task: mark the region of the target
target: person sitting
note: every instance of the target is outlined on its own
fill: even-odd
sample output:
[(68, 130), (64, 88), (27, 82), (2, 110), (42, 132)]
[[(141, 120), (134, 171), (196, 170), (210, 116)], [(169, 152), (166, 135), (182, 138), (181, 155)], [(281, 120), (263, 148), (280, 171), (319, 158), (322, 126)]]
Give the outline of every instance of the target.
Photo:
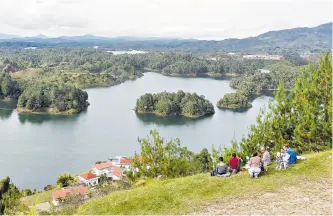
[(211, 174), (211, 176), (219, 176), (226, 177), (230, 176), (230, 173), (228, 172), (229, 168), (228, 167), (223, 161), (223, 157), (219, 157), (220, 162), (218, 163), (216, 168)]
[(252, 178), (258, 178), (258, 174), (259, 175), (261, 171), (261, 167), (262, 163), (261, 158), (259, 157), (257, 152), (254, 152), (248, 163), (249, 169), (249, 173)]
[(241, 161), (241, 159), (237, 157), (235, 153), (232, 153), (232, 157), (229, 161), (229, 168), (230, 166), (229, 171), (233, 174), (235, 174), (240, 171)]
[(286, 144), (285, 143), (284, 148), (285, 153), (289, 154), (289, 156), (290, 156), (288, 160), (288, 164), (294, 164), (296, 162), (297, 158), (296, 152), (291, 148), (290, 148), (288, 144)]
[(261, 147), (260, 152), (261, 150), (262, 156), (262, 160), (264, 168), (264, 170), (267, 170), (267, 166), (271, 163), (270, 153), (264, 148), (266, 147)]

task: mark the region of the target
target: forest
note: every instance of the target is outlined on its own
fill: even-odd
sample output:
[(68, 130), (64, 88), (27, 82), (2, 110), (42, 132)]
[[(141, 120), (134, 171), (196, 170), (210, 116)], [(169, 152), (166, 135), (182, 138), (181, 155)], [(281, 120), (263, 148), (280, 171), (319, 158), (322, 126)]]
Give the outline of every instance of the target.
[(7, 98), (17, 99), (21, 93), (21, 91), (18, 82), (12, 79), (9, 74), (0, 72), (0, 99)]
[(137, 100), (135, 110), (138, 113), (153, 113), (159, 115), (180, 115), (188, 117), (193, 117), (195, 118), (216, 113), (215, 112), (212, 103), (205, 99), (204, 96), (199, 96), (195, 93), (190, 93), (184, 92), (180, 90), (176, 93), (160, 92), (162, 93), (152, 94), (148, 93), (143, 95)]
[[(108, 77), (103, 77), (100, 79), (110, 79), (110, 83), (117, 81), (121, 82), (132, 78), (136, 78), (142, 75), (140, 71), (144, 69), (157, 71), (167, 75), (181, 75), (185, 76), (190, 75), (204, 76), (211, 72), (222, 75), (231, 73), (238, 74), (243, 74), (247, 72), (256, 70), (277, 62), (277, 60), (264, 60), (256, 59), (252, 60), (239, 58), (235, 58), (228, 56), (224, 56), (222, 61), (207, 60), (204, 56), (195, 54), (151, 52), (153, 53), (130, 55), (131, 54), (115, 55), (104, 50), (89, 49), (89, 48), (81, 49), (75, 48), (71, 49), (67, 48), (59, 48), (28, 50), (21, 49), (15, 50), (0, 50), (0, 63), (1, 61), (4, 69), (6, 65), (10, 65), (18, 71), (24, 71), (28, 69), (40, 69), (39, 74), (41, 76), (54, 73), (64, 75), (70, 75), (66, 79), (73, 79), (75, 84), (79, 87), (85, 88), (84, 83), (77, 82), (77, 75), (82, 73), (97, 74), (108, 74), (112, 76)], [(7, 72), (12, 67), (6, 67)]]
[(18, 111), (24, 112), (25, 110), (32, 111), (38, 111), (40, 110), (45, 111), (45, 107), (47, 110), (47, 112), (56, 113), (63, 113), (74, 114), (79, 113), (84, 110), (89, 106), (88, 100), (88, 96), (87, 92), (78, 89), (74, 86), (63, 85), (49, 84), (39, 84), (37, 85), (31, 85), (25, 89), (18, 99)]
[[(128, 54), (120, 55), (115, 55), (102, 49), (80, 48), (44, 48), (32, 50), (19, 49), (8, 50), (4, 49), (0, 50), (0, 66), (5, 74), (11, 74), (12, 80), (8, 75), (0, 81), (1, 88), (0, 97), (7, 97), (18, 98), (20, 92), (30, 88), (29, 92), (39, 89), (45, 89), (51, 82), (59, 85), (73, 86), (77, 88), (106, 87), (116, 85), (131, 79), (142, 77), (144, 71), (153, 71), (170, 76), (227, 76), (231, 75), (235, 76), (230, 83), (231, 87), (237, 89), (237, 94), (231, 93), (219, 101), (219, 107), (237, 108), (242, 107), (250, 107), (250, 98), (261, 93), (266, 90), (275, 90), (282, 79), (287, 89), (292, 85), (301, 65), (306, 64), (293, 52), (286, 53), (286, 60), (280, 61), (276, 60), (246, 59), (239, 57), (234, 57), (223, 54), (220, 60), (210, 60), (204, 55), (185, 53), (169, 53), (155, 52), (132, 55)], [(25, 100), (21, 99), (21, 108), (27, 109), (31, 107), (40, 108), (48, 104), (57, 110), (72, 110), (73, 105), (78, 103), (80, 108), (75, 108), (76, 112), (82, 111), (85, 103), (81, 103), (79, 99), (66, 103), (62, 96), (57, 97), (58, 103), (43, 102), (30, 105), (35, 98), (26, 99), (33, 96), (25, 95)], [(263, 68), (270, 71), (270, 73), (262, 73), (258, 70)], [(33, 95), (41, 94), (37, 92)], [(30, 87), (39, 85), (39, 87)]]
[(268, 73), (263, 73), (258, 70), (251, 71), (238, 77), (232, 78), (229, 85), (233, 88), (237, 89), (236, 93), (231, 93), (227, 94), (222, 98), (219, 101), (217, 106), (220, 108), (227, 108), (231, 109), (244, 108), (248, 108), (252, 107), (250, 102), (257, 96), (261, 94), (265, 91), (269, 91), (273, 92), (277, 90), (280, 82), (282, 82), (286, 89), (290, 89), (294, 85), (296, 78), (300, 72), (300, 66), (293, 65), (290, 61), (282, 61), (263, 67), (270, 72)]

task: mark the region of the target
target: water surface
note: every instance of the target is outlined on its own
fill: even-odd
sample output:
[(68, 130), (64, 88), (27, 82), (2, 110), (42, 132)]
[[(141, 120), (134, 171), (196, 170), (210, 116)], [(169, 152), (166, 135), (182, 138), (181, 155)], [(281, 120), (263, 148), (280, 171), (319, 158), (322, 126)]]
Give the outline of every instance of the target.
[(140, 149), (136, 138), (148, 135), (150, 130), (157, 129), (165, 139), (176, 137), (180, 138), (181, 144), (187, 146), (193, 151), (197, 152), (204, 148), (211, 149), (212, 145), (228, 145), (233, 138), (238, 139), (247, 134), (249, 126), (254, 123), (260, 108), (267, 104), (270, 97), (263, 95), (252, 102), (254, 108), (241, 112), (234, 112), (227, 110), (220, 110), (215, 107), (216, 113), (212, 116), (196, 119), (175, 116), (166, 117), (144, 114), (137, 115), (133, 110), (137, 98), (141, 95), (147, 93), (155, 93), (163, 91), (175, 91), (182, 90), (188, 92), (195, 92), (199, 95), (203, 95), (215, 105), (220, 98), (226, 93), (235, 92), (229, 86), (229, 81), (206, 78), (192, 78), (168, 77), (153, 73), (146, 73), (143, 77), (134, 81), (129, 81), (113, 87), (92, 89), (87, 90), (91, 104), (87, 110), (79, 115), (67, 116), (20, 114), (12, 109), (15, 105), (11, 102), (0, 102), (0, 149), (0, 178), (8, 175), (21, 188), (34, 188), (41, 189), (48, 184), (54, 184), (58, 175), (65, 172), (76, 174), (91, 168), (95, 161), (104, 160), (113, 155), (131, 155)]

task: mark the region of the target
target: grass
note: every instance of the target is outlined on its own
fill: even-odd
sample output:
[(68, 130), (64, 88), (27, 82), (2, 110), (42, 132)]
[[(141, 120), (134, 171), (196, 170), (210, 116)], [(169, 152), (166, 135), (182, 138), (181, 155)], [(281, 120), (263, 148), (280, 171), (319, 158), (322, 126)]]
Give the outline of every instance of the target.
[(287, 186), (300, 184), (304, 181), (309, 182), (319, 182), (323, 179), (331, 179), (332, 173), (332, 151), (325, 151), (327, 152), (316, 153), (306, 156), (307, 160), (298, 162), (289, 169), (280, 171), (275, 170), (274, 165), (271, 166), (267, 174), (263, 175), (258, 179), (251, 179), (246, 171), (227, 178), (212, 177), (208, 174), (201, 174), (183, 178), (164, 180), (152, 180), (147, 182), (145, 186), (136, 188), (131, 190), (116, 192), (100, 198), (95, 198), (80, 206), (76, 214), (92, 214), (96, 215), (117, 214), (176, 214), (193, 213), (222, 198), (230, 197), (235, 198), (247, 195), (269, 192), (275, 192), (281, 190)]
[(50, 202), (52, 199), (52, 192), (58, 190), (59, 190), (59, 188), (55, 188), (47, 191), (43, 191), (40, 193), (35, 194), (30, 196), (28, 196), (21, 198), (21, 202), (26, 205), (28, 206), (32, 206), (36, 204), (37, 200), (38, 200), (39, 203), (46, 202)]

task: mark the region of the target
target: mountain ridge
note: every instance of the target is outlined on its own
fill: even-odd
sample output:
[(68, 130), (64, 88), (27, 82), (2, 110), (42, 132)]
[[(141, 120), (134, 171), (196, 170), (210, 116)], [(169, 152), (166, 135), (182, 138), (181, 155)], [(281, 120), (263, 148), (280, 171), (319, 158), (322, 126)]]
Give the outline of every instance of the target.
[(125, 49), (169, 50), (194, 51), (217, 51), (221, 50), (232, 51), (271, 51), (277, 49), (313, 50), (316, 51), (326, 51), (332, 49), (332, 22), (319, 25), (315, 27), (300, 27), (296, 28), (270, 31), (264, 33), (257, 36), (244, 38), (240, 39), (236, 38), (230, 38), (222, 40), (205, 40), (159, 37), (138, 37), (126, 36), (112, 37), (98, 36), (89, 34), (78, 36), (63, 36), (51, 38), (44, 35), (39, 35), (31, 37), (21, 37), (16, 35), (0, 34), (0, 47), (23, 47), (32, 46), (43, 47), (66, 46), (80, 47), (95, 46), (101, 46), (106, 48)]

